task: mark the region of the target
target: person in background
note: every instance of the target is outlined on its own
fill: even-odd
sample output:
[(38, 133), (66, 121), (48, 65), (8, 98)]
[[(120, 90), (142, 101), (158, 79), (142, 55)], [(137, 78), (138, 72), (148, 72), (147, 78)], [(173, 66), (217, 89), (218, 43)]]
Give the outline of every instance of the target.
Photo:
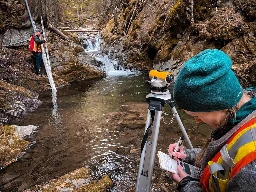
[(46, 42), (45, 40), (41, 40), (40, 38), (41, 32), (42, 31), (38, 30), (34, 33), (35, 34), (31, 36), (29, 42), (29, 48), (35, 58), (36, 62), (35, 64), (36, 74), (41, 75), (42, 75), (41, 65), (42, 61), (42, 53), (41, 44), (45, 43)]
[(174, 152), (175, 144), (170, 144), (168, 149), (169, 155), (178, 161), (181, 160), (191, 164), (202, 169), (202, 173), (199, 179), (193, 178), (182, 170), (181, 165), (178, 165), (178, 174), (173, 173), (172, 177), (178, 184), (177, 191), (184, 192), (200, 192), (204, 191), (219, 192), (227, 191), (228, 192), (252, 192), (256, 191), (256, 98), (255, 87), (243, 89), (234, 73), (231, 69), (232, 64), (232, 60), (227, 54), (220, 50), (214, 49), (206, 49), (193, 57), (186, 62), (179, 73), (174, 86), (174, 99), (177, 105), (185, 111), (186, 113), (194, 118), (196, 122), (203, 122), (209, 125), (213, 128), (211, 136), (206, 144), (200, 150), (199, 148), (187, 149), (183, 146), (180, 147), (178, 152)]

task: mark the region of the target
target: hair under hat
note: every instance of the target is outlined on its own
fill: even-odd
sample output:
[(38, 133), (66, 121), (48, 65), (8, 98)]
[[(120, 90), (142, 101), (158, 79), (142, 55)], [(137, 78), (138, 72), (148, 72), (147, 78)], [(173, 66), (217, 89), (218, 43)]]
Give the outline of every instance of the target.
[(225, 53), (223, 51), (215, 49), (206, 49), (193, 57), (186, 62), (182, 68), (176, 80), (174, 87), (174, 99), (177, 105), (183, 109), (194, 112), (205, 112), (216, 111), (226, 109), (230, 109), (238, 103), (242, 96), (243, 90), (237, 78), (232, 70), (231, 71), (232, 62), (231, 58)]

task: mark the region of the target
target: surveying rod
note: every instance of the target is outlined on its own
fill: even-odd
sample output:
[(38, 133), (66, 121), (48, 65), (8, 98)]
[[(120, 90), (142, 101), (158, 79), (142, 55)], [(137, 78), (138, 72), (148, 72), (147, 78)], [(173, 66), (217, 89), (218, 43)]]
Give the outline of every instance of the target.
[(32, 17), (29, 6), (27, 0), (25, 0), (25, 2), (29, 16), (31, 23), (35, 34), (36, 30), (36, 25)]

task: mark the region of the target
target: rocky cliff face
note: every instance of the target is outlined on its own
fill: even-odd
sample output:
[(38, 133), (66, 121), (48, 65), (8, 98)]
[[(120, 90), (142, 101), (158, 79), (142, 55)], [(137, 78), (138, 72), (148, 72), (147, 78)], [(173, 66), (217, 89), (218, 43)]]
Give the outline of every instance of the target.
[(219, 1), (215, 0), (203, 0), (195, 1), (192, 9), (192, 0), (164, 1), (166, 0), (139, 1), (131, 0), (127, 6), (116, 16), (109, 21), (102, 33), (107, 42), (112, 43), (115, 41), (118, 46), (123, 45), (122, 50), (127, 57), (127, 65), (136, 66), (140, 68), (149, 69), (155, 66), (162, 66), (161, 70), (168, 68), (176, 73), (184, 62), (192, 56), (206, 48), (216, 48), (221, 49), (229, 54), (233, 60), (233, 67), (244, 86), (252, 85), (256, 84), (255, 66), (256, 48), (256, 2), (248, 0)]
[[(21, 0), (13, 1), (14, 0), (9, 0), (5, 1), (1, 0), (0, 3), (0, 9), (1, 11), (0, 18), (2, 22), (0, 26), (0, 31), (4, 31), (9, 28), (22, 29), (30, 28), (31, 24), (25, 1)], [(33, 18), (33, 19), (36, 23), (40, 23), (41, 19), (41, 15), (46, 22), (47, 25), (47, 22), (55, 23), (59, 21), (60, 21), (60, 17), (59, 13), (61, 13), (59, 5), (57, 0), (27, 0), (28, 6), (29, 4), (31, 14)]]

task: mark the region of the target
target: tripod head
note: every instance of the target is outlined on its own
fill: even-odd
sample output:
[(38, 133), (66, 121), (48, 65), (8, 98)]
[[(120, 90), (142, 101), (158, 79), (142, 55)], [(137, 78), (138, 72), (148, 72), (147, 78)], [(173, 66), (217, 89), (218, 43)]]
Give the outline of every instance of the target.
[(156, 70), (151, 70), (149, 73), (150, 82), (149, 80), (148, 82), (150, 86), (151, 92), (167, 92), (170, 85), (174, 80), (174, 75), (170, 72), (160, 72)]

